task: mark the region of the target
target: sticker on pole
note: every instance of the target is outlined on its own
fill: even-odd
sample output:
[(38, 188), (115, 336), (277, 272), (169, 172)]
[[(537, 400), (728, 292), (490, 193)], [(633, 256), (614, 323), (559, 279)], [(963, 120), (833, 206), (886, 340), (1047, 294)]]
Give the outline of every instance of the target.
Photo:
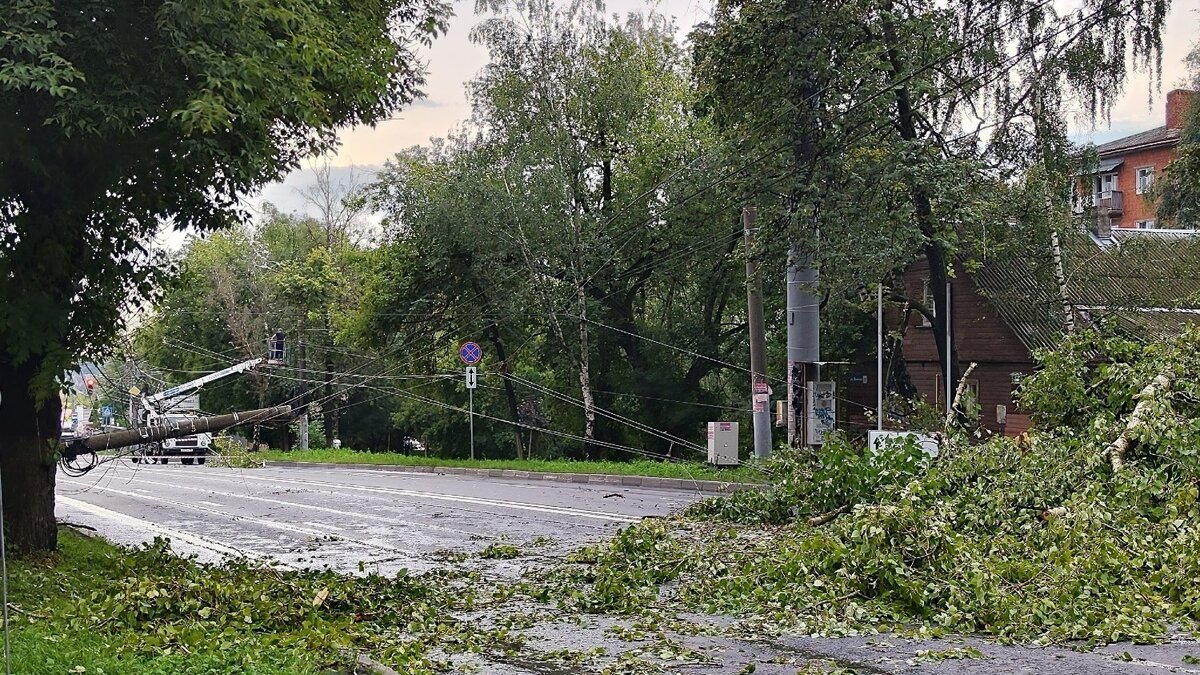
[(460, 358), (466, 365), (474, 365), (480, 361), (482, 354), (482, 349), (476, 342), (466, 342), (460, 346), (459, 351)]

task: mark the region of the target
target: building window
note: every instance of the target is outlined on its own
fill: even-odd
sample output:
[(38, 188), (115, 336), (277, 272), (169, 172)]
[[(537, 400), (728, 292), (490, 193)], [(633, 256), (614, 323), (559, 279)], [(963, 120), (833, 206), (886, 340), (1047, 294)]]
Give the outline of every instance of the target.
[(1136, 221), (1136, 229), (1155, 229), (1155, 225), (1156, 221), (1153, 219), (1148, 219), (1146, 220), (1140, 220)]
[(1115, 172), (1096, 176), (1096, 191), (1098, 195), (1105, 196), (1109, 195), (1110, 193), (1119, 189), (1118, 175)]
[(1154, 166), (1142, 167), (1136, 170), (1136, 193), (1140, 195), (1150, 191), (1154, 181)]

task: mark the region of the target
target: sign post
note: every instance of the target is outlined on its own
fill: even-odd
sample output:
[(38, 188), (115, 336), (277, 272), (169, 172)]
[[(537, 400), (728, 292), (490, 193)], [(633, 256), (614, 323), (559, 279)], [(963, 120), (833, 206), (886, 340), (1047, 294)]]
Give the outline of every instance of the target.
[(469, 407), (470, 460), (475, 460), (473, 424), (473, 392), (477, 385), (477, 372), (474, 365), (480, 361), (482, 354), (482, 348), (475, 342), (466, 342), (459, 347), (459, 357), (467, 366), (465, 370), (465, 382), (468, 393)]

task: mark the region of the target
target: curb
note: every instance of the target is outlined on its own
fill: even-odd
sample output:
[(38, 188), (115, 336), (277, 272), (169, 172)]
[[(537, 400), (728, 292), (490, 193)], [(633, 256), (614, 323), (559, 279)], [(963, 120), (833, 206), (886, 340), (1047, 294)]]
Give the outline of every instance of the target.
[(447, 475), (462, 475), (480, 477), (612, 486), (697, 491), (718, 494), (727, 494), (746, 489), (761, 490), (767, 488), (764, 484), (623, 475), (603, 474), (535, 472), (522, 470), (455, 467), (388, 465), (378, 464), (334, 463), (270, 460), (263, 463), (268, 467), (292, 468), (311, 467), (338, 469), (370, 470)]

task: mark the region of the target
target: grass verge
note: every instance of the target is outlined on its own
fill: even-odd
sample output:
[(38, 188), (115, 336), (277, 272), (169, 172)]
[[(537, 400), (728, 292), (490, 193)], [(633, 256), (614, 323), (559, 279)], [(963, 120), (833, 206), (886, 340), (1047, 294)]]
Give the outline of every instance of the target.
[(445, 671), (448, 655), (485, 648), (503, 651), (514, 646), (503, 630), (467, 629), (450, 619), (451, 614), (478, 608), (472, 577), (455, 571), (434, 572), (418, 577), (343, 576), (327, 571), (285, 571), (242, 559), (211, 566), (172, 554), (163, 539), (132, 550), (61, 529), (59, 551), (50, 555), (9, 560), (13, 672), (166, 675), (206, 675), (235, 672), (244, 675), (300, 675), (348, 673), (355, 654), (366, 653), (402, 672), (419, 675)]
[(285, 452), (275, 450), (258, 453), (254, 457), (264, 460), (400, 466), (424, 466), (499, 469), (554, 473), (603, 474), (737, 482), (763, 482), (767, 479), (762, 472), (747, 466), (720, 469), (690, 462), (673, 462), (646, 460), (627, 461), (517, 460), (482, 460), (450, 459), (393, 453), (360, 452), (343, 448)]

